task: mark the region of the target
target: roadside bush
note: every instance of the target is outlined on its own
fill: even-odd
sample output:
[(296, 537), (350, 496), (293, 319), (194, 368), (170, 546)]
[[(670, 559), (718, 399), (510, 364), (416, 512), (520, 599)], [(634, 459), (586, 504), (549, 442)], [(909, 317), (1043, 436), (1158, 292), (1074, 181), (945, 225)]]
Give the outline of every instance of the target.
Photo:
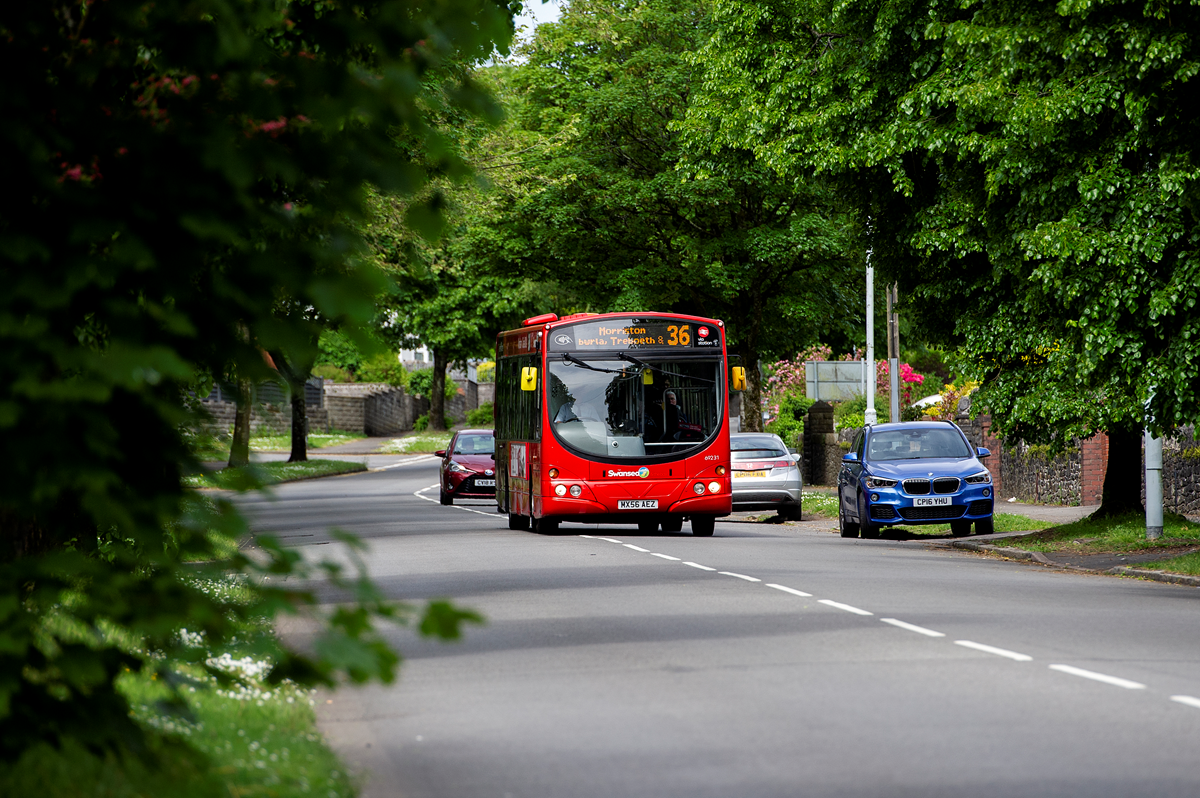
[(357, 372), (363, 365), (363, 355), (350, 339), (339, 332), (332, 330), (326, 330), (321, 333), (318, 343), (319, 352), (316, 361), (318, 366), (329, 365), (351, 373)]
[(772, 421), (767, 425), (766, 430), (780, 436), (788, 446), (796, 447), (803, 434), (805, 414), (815, 401), (794, 390), (790, 390), (778, 397), (777, 404), (771, 402), (771, 407), (774, 417)]
[[(408, 378), (408, 389), (411, 394), (418, 396), (429, 398), (432, 392), (433, 374), (433, 369), (421, 369), (411, 373)], [(457, 393), (458, 389), (453, 380), (446, 378), (444, 395), (446, 399), (452, 399)]]
[(423, 432), (428, 428), (429, 422), (429, 417), (427, 413), (423, 415), (419, 416), (414, 420), (414, 431), (419, 432)]
[(476, 409), (469, 411), (466, 417), (467, 424), (472, 427), (491, 427), (494, 421), (494, 408), (493, 403), (489, 402)]
[(409, 372), (398, 360), (394, 353), (383, 353), (363, 363), (357, 375), (358, 381), (384, 383), (389, 385), (407, 388), (409, 383)]
[(323, 363), (315, 366), (312, 372), (313, 376), (338, 382), (353, 382), (354, 378), (353, 374), (347, 370), (330, 363)]
[(476, 365), (477, 379), (477, 384), (493, 383), (495, 380), (495, 363), (490, 361)]
[[(842, 429), (861, 427), (865, 424), (865, 412), (867, 405), (866, 395), (862, 395), (834, 404), (834, 412), (835, 428)], [(885, 423), (890, 421), (890, 402), (889, 397), (883, 394), (876, 394), (875, 405), (878, 423)]]

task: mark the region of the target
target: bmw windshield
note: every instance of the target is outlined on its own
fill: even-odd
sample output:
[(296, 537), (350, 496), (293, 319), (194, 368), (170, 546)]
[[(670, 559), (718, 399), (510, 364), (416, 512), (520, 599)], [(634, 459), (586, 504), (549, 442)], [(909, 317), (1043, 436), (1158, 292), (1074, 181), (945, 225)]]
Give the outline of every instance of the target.
[(942, 458), (966, 458), (975, 455), (957, 430), (948, 428), (909, 428), (897, 430), (876, 431), (870, 435), (867, 459), (873, 461), (891, 461)]
[(671, 359), (639, 352), (637, 356), (549, 354), (547, 388), (550, 425), (557, 440), (578, 453), (609, 458), (635, 458), (685, 454), (702, 446), (714, 436), (720, 427), (722, 409), (720, 357)]

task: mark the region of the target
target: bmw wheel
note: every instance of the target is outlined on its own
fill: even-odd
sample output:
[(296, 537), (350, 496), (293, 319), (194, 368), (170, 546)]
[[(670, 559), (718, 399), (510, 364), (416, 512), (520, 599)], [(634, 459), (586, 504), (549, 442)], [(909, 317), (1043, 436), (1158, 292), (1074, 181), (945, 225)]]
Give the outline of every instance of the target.
[(952, 535), (956, 537), (960, 537), (968, 535), (970, 532), (971, 522), (963, 520), (950, 521), (951, 531)]
[(859, 535), (859, 525), (848, 521), (845, 516), (844, 510), (839, 510), (839, 528), (840, 536), (844, 538), (857, 538)]
[(989, 517), (975, 521), (975, 530), (977, 535), (988, 535), (994, 532), (994, 516), (989, 516)]

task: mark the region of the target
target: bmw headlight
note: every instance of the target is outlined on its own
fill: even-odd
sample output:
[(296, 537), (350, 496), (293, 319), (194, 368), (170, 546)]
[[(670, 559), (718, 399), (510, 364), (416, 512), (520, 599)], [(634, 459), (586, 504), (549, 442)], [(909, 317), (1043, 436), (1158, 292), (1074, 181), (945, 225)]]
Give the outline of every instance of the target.
[(965, 482), (969, 484), (989, 484), (992, 482), (990, 472), (985, 471), (965, 478)]
[(875, 476), (868, 476), (865, 480), (866, 486), (871, 489), (888, 488), (894, 487), (897, 483), (897, 480), (884, 478)]

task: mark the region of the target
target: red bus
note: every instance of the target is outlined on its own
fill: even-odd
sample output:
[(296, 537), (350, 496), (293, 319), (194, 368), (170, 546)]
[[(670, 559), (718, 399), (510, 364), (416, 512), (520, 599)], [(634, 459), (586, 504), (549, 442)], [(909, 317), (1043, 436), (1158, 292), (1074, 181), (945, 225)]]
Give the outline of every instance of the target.
[(508, 513), (509, 528), (555, 533), (562, 522), (637, 524), (640, 530), (679, 532), (687, 519), (695, 536), (712, 536), (716, 518), (731, 514), (728, 393), (731, 380), (735, 390), (744, 388), (744, 369), (728, 367), (723, 321), (663, 313), (611, 314), (583, 313), (561, 318), (552, 313), (525, 320), (523, 328), (501, 333), (497, 338), (495, 412), (498, 510)]

